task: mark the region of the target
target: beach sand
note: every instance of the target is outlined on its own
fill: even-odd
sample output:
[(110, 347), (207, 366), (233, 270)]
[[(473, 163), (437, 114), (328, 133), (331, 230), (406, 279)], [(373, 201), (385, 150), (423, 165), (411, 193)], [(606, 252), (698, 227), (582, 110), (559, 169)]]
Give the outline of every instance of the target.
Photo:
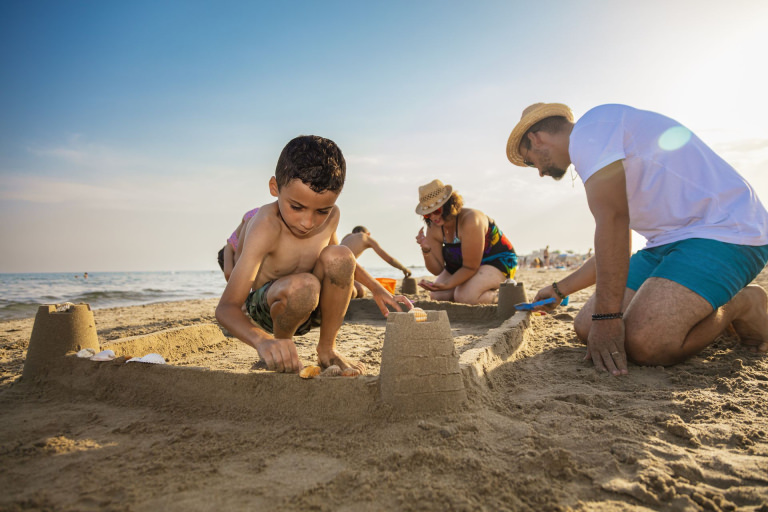
[[(691, 361), (668, 368), (630, 366), (630, 375), (618, 379), (595, 371), (572, 330), (573, 319), (593, 290), (575, 293), (569, 306), (547, 316), (534, 316), (524, 342), (514, 355), (487, 375), (488, 389), (470, 390), (468, 400), (456, 412), (401, 417), (340, 406), (323, 395), (316, 407), (325, 411), (323, 420), (280, 413), (291, 405), (256, 395), (252, 398), (275, 409), (271, 414), (255, 415), (247, 407), (218, 409), (206, 381), (186, 386), (189, 401), (154, 401), (126, 392), (117, 382), (94, 390), (76, 383), (91, 377), (72, 374), (73, 387), (40, 386), (20, 379), (34, 319), (0, 321), (0, 510), (440, 510), (768, 510), (768, 358), (743, 350), (735, 338), (725, 335)], [(197, 300), (94, 311), (100, 344), (175, 327), (213, 323), (216, 300)], [(198, 351), (178, 351), (167, 361), (174, 366), (206, 367), (246, 377), (260, 371), (256, 351), (229, 337)], [(366, 363), (371, 375), (378, 374), (386, 322), (382, 316), (359, 314), (344, 325), (337, 340), (340, 352)], [(458, 353), (501, 323), (490, 316), (480, 322), (450, 322)], [(566, 275), (565, 271), (525, 269), (518, 274), (531, 300), (537, 289)], [(280, 374), (274, 381), (285, 385), (282, 401), (310, 389), (312, 382)], [(312, 364), (317, 333), (296, 339), (302, 362)], [(159, 373), (148, 366), (133, 373), (149, 381)], [(111, 362), (100, 373), (118, 372), (120, 363)], [(768, 288), (768, 274), (764, 271), (755, 282)], [(159, 385), (149, 391), (160, 396), (170, 391)]]

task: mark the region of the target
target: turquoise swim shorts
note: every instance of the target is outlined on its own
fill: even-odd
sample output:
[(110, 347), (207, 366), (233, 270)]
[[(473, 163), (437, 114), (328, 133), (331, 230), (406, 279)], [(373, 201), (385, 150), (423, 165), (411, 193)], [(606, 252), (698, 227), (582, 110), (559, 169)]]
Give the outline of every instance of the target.
[[(251, 292), (246, 301), (246, 308), (250, 317), (261, 327), (270, 334), (274, 334), (273, 327), (273, 323), (267, 298), (267, 293), (274, 281), (270, 281), (257, 290)], [(319, 327), (321, 323), (321, 316), (319, 306), (311, 313), (309, 318), (302, 324), (297, 329), (294, 335), (299, 336), (306, 334), (314, 327)]]
[(693, 238), (638, 251), (631, 257), (627, 283), (627, 287), (636, 291), (650, 277), (664, 278), (675, 282), (698, 294), (710, 303), (714, 310), (727, 303), (762, 271), (768, 261), (768, 245), (759, 246), (736, 245), (707, 239)]

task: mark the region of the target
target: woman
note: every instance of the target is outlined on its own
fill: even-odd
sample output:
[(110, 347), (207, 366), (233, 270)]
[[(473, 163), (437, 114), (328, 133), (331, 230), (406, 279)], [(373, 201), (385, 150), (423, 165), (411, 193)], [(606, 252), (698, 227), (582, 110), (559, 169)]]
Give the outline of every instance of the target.
[(517, 258), (513, 246), (491, 219), (484, 213), (475, 209), (463, 208), (463, 201), (460, 195), (437, 179), (419, 188), (419, 202), (415, 212), (423, 217), (428, 229), (421, 228), (416, 238), (421, 247), (426, 268), (437, 277), (433, 282), (423, 280), (418, 284), (428, 290), (433, 300), (446, 300), (469, 304), (488, 304), (497, 302), (499, 285), (506, 280), (513, 278), (517, 268)]

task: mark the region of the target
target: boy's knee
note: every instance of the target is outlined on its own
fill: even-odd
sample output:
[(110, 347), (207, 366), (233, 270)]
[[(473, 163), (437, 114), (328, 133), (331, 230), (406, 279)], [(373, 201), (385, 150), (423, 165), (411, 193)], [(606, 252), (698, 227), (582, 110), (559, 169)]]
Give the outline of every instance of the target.
[(283, 301), (287, 308), (295, 312), (305, 312), (314, 310), (318, 305), (321, 285), (317, 277), (309, 273), (293, 275), (291, 279), (284, 290), (284, 297)]
[(329, 246), (323, 249), (320, 254), (319, 259), (322, 264), (325, 271), (328, 275), (334, 278), (345, 278), (349, 277), (351, 279), (355, 272), (356, 262), (354, 255), (348, 247), (339, 245)]

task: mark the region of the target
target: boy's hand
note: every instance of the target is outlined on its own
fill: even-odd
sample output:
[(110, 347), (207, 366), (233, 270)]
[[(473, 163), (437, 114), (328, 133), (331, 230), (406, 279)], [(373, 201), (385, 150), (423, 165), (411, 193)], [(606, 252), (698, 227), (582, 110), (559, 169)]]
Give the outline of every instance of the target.
[(258, 352), (260, 357), (266, 364), (268, 370), (279, 372), (292, 373), (298, 373), (303, 367), (299, 359), (295, 344), (290, 338), (271, 338), (269, 339), (263, 339), (255, 343), (254, 346)]
[(408, 298), (402, 295), (398, 295), (394, 296), (385, 290), (380, 293), (373, 293), (373, 298), (383, 315), (387, 317), (390, 311), (386, 306), (390, 306), (394, 309), (399, 312), (403, 311), (399, 304), (402, 304), (406, 306), (406, 312), (413, 308), (413, 305)]
[(412, 274), (413, 273), (409, 270), (405, 269), (404, 271), (403, 269), (404, 277), (406, 278), (410, 277)]

